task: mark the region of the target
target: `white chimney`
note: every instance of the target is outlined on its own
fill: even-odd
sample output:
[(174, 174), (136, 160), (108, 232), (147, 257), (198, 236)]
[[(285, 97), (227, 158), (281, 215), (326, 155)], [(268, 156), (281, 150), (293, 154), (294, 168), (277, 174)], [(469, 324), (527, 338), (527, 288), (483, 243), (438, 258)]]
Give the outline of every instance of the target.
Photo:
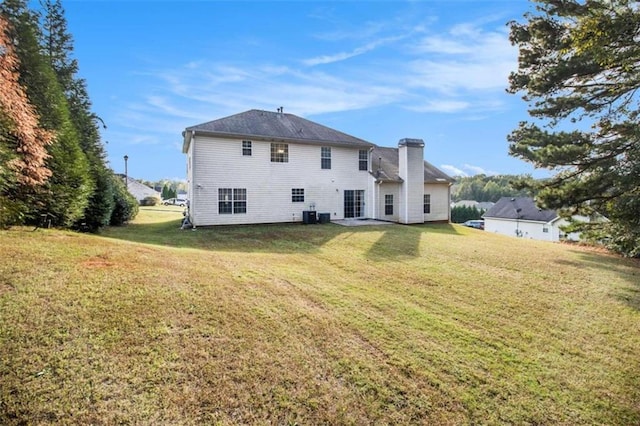
[(414, 139), (407, 138), (399, 140), (399, 175), (403, 180), (400, 190), (399, 222), (405, 224), (424, 223), (423, 197), (424, 195), (424, 141), (421, 139)]

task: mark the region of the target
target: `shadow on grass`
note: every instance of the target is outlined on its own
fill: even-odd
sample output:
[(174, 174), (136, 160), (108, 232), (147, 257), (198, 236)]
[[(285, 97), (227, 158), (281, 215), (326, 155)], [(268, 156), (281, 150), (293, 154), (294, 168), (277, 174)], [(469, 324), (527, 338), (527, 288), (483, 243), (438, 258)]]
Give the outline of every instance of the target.
[(356, 234), (382, 231), (383, 235), (369, 250), (368, 256), (375, 259), (392, 259), (407, 256), (417, 256), (421, 236), (426, 233), (442, 233), (458, 235), (454, 227), (448, 224), (399, 226), (379, 225), (352, 227), (346, 227), (335, 224), (322, 224), (308, 225), (297, 223), (215, 226), (184, 230), (180, 229), (181, 219), (163, 222), (147, 223), (134, 223), (121, 227), (114, 227), (104, 230), (101, 236), (139, 243), (181, 248), (252, 253), (317, 253), (321, 247), (333, 239), (349, 234)]
[(394, 229), (384, 233), (370, 248), (367, 253), (367, 257), (372, 260), (400, 260), (404, 258), (417, 257), (420, 255), (420, 242), (424, 234), (433, 233), (455, 235), (460, 235), (452, 225), (448, 224), (430, 224), (426, 225), (393, 226)]
[(640, 260), (624, 258), (613, 255), (592, 254), (587, 252), (577, 251), (576, 252), (581, 260), (575, 262), (563, 260), (558, 260), (557, 264), (569, 265), (578, 268), (592, 268), (614, 273), (623, 280), (626, 285), (623, 287), (618, 287), (618, 292), (613, 295), (616, 299), (626, 304), (637, 311), (640, 311)]

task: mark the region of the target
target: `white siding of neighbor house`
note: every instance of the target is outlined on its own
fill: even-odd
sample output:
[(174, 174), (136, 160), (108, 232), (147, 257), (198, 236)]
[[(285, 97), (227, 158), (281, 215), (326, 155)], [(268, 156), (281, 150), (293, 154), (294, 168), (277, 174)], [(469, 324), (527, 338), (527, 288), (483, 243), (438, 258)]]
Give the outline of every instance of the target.
[[(450, 188), (449, 183), (438, 184), (430, 183), (428, 184), (424, 184), (424, 194), (431, 194), (431, 206), (429, 214), (423, 214), (425, 222), (434, 221), (449, 221), (450, 219), (449, 215), (450, 209)], [(422, 207), (424, 204), (422, 201)]]
[[(485, 232), (491, 232), (513, 237), (546, 241), (559, 241), (559, 234), (558, 221), (547, 223), (521, 220), (509, 219), (485, 218)], [(546, 227), (547, 232), (543, 232)]]
[[(240, 224), (302, 221), (303, 211), (312, 209), (318, 213), (330, 213), (332, 220), (342, 219), (344, 215), (344, 190), (364, 190), (367, 200), (368, 171), (359, 171), (359, 148), (331, 147), (331, 169), (321, 169), (321, 145), (312, 145), (288, 143), (288, 163), (271, 162), (270, 142), (252, 140), (252, 156), (242, 156), (242, 140), (215, 138), (196, 135), (192, 139), (188, 154), (192, 162), (189, 175), (191, 208), (190, 215), (194, 226), (226, 224)], [(218, 188), (247, 188), (247, 212), (243, 214), (218, 214)], [(291, 188), (304, 188), (305, 202), (291, 202)], [(365, 204), (364, 214), (369, 214), (370, 206)]]

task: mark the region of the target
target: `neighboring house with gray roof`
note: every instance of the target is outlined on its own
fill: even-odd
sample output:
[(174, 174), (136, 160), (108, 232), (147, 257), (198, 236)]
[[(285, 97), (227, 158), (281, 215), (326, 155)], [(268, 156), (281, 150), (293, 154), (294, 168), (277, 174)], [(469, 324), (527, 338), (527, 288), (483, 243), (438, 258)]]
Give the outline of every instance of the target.
[(119, 174), (126, 186), (129, 193), (133, 195), (137, 199), (139, 203), (143, 200), (148, 197), (155, 197), (161, 200), (161, 194), (157, 191), (149, 187), (130, 177), (126, 177), (122, 174)]
[(183, 133), (183, 151), (187, 156), (188, 198), (190, 202), (189, 214), (191, 223), (195, 226), (303, 221), (312, 211), (334, 220), (345, 219), (379, 219), (409, 224), (430, 221), (448, 221), (450, 216), (449, 199), (453, 179), (424, 160), (424, 142), (419, 139), (401, 139), (398, 148), (385, 148), (283, 111), (279, 108), (278, 112), (252, 110), (187, 128)]
[(509, 236), (549, 241), (559, 241), (563, 234), (559, 227), (564, 223), (554, 210), (546, 210), (538, 208), (533, 198), (523, 197), (502, 197), (495, 205), (485, 212), (483, 216), (485, 223), (485, 232), (493, 232)]

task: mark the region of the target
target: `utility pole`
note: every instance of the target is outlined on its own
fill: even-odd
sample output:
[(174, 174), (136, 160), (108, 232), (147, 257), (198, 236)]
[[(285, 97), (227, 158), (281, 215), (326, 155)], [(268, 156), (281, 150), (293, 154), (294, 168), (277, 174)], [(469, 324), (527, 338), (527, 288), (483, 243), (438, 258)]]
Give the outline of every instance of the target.
[(128, 172), (127, 167), (128, 155), (124, 155), (125, 169), (125, 184), (128, 191)]

